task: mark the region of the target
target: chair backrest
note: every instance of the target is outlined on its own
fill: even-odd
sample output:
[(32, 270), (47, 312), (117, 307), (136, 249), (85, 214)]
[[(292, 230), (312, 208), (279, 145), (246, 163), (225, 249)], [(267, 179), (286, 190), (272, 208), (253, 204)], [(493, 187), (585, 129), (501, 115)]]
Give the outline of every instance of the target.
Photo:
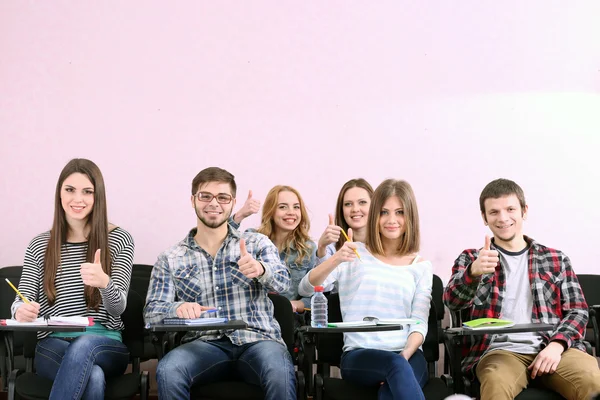
[(22, 271), (22, 266), (10, 266), (6, 267), (0, 268), (0, 283), (2, 286), (2, 290), (0, 290), (0, 319), (4, 319), (11, 318), (11, 306), (15, 299), (16, 293), (8, 285), (4, 280), (8, 278), (15, 287), (18, 287)]
[(294, 314), (291, 303), (287, 298), (281, 295), (272, 293), (268, 295), (274, 306), (274, 316), (280, 326), (282, 337), (293, 357), (295, 344), (294, 339), (295, 326), (294, 325), (295, 320), (294, 318)]
[(577, 276), (586, 300), (589, 306), (600, 305), (600, 290), (597, 289), (600, 287), (600, 275), (582, 274)]
[(434, 274), (433, 276), (432, 295), (432, 300), (435, 304), (436, 312), (436, 317), (438, 321), (443, 320), (445, 307), (443, 301), (443, 297), (444, 285), (440, 277)]

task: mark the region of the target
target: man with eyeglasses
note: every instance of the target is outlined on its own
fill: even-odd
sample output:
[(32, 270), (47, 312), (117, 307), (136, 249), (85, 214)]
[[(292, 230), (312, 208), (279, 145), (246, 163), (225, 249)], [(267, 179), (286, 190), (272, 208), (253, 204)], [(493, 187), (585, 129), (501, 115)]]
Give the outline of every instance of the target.
[(201, 171), (193, 180), (191, 202), (197, 217), (197, 225), (182, 241), (160, 254), (152, 272), (144, 314), (146, 323), (160, 323), (165, 318), (175, 317), (188, 319), (199, 318), (207, 309), (217, 309), (219, 317), (247, 321), (248, 330), (188, 332), (182, 340), (183, 344), (168, 352), (158, 365), (157, 371), (158, 393), (160, 399), (189, 399), (191, 385), (208, 383), (225, 379), (233, 372), (249, 383), (261, 386), (267, 399), (296, 399), (294, 368), (291, 357), (282, 339), (280, 328), (273, 315), (273, 306), (267, 295), (271, 292), (285, 292), (290, 286), (289, 272), (281, 261), (276, 247), (266, 236), (256, 233), (241, 233), (227, 223), (235, 205), (236, 183), (232, 174), (220, 168), (210, 167)]

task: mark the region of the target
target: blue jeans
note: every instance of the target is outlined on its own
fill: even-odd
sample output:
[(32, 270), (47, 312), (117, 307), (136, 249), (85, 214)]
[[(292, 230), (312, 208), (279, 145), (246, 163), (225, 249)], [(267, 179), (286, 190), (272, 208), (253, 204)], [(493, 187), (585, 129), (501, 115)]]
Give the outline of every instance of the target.
[(49, 400), (81, 399), (90, 400), (104, 400), (105, 380), (123, 374), (129, 362), (129, 352), (127, 348), (122, 342), (100, 335), (87, 334), (78, 337), (71, 341), (58, 338), (45, 338), (38, 342), (34, 361), (37, 375), (54, 381)]
[(398, 353), (384, 350), (368, 349), (355, 349), (343, 353), (341, 360), (341, 372), (343, 379), (367, 386), (378, 386), (383, 382), (378, 391), (378, 400), (385, 400), (391, 399), (398, 400), (405, 400), (425, 399), (422, 388), (427, 382), (428, 378), (427, 362), (421, 350), (417, 350), (408, 361)]
[(189, 399), (191, 386), (195, 384), (204, 384), (226, 379), (236, 373), (243, 381), (260, 387), (264, 390), (266, 400), (296, 400), (296, 391), (294, 367), (288, 349), (283, 345), (277, 342), (269, 340), (259, 341), (238, 346), (233, 344), (229, 338), (225, 337), (217, 340), (208, 341), (196, 340), (183, 344), (168, 352), (160, 361), (157, 368), (157, 378), (159, 399)]

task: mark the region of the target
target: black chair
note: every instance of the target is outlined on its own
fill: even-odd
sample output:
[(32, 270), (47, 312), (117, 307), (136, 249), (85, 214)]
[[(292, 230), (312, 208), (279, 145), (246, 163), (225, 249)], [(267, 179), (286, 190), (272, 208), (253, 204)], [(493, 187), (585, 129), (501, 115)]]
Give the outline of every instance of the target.
[(578, 279), (588, 305), (589, 313), (589, 319), (586, 331), (585, 338), (594, 348), (596, 357), (600, 357), (600, 333), (599, 329), (600, 325), (600, 275), (583, 274), (578, 276)]
[[(262, 390), (259, 386), (248, 384), (233, 377), (230, 379), (202, 385), (193, 385), (191, 392), (191, 399), (219, 400), (260, 400), (264, 399), (264, 394)], [(269, 294), (269, 297), (273, 303), (274, 307), (274, 316), (281, 328), (282, 337), (287, 346), (292, 358), (295, 358), (294, 327), (295, 316), (290, 301), (286, 298), (277, 294)], [(297, 387), (297, 399), (305, 399), (304, 388), (305, 384), (304, 379), (304, 374), (299, 370), (296, 375)]]
[[(147, 294), (148, 288), (153, 267), (152, 265), (140, 264), (134, 264), (132, 270), (130, 289), (136, 291), (145, 301)], [(152, 359), (158, 359), (154, 340), (154, 336), (145, 331), (144, 340), (144, 347), (143, 354), (141, 358), (142, 362)]]
[[(321, 372), (315, 374), (315, 398), (319, 400), (323, 399), (332, 400), (355, 400), (377, 399), (378, 387), (368, 387), (355, 384), (339, 378), (331, 377), (329, 372), (332, 365), (339, 368), (343, 345), (343, 333), (320, 334), (316, 342), (316, 347), (318, 358), (318, 363), (322, 364)], [(438, 316), (436, 312), (436, 301), (432, 299), (428, 323), (428, 333), (423, 344), (423, 352), (428, 363), (429, 381), (422, 390), (427, 400), (441, 400), (453, 393), (440, 378), (436, 376), (436, 364), (439, 358), (439, 343)], [(338, 294), (331, 294), (328, 299), (328, 315), (329, 321), (341, 321), (342, 319)]]
[[(13, 339), (13, 359), (9, 358), (4, 338), (0, 332), (0, 375), (2, 382), (2, 391), (6, 391), (9, 372), (16, 368), (23, 368), (25, 365), (25, 360), (23, 356), (23, 338), (19, 336)], [(11, 306), (15, 299), (16, 294), (4, 281), (7, 277), (17, 288), (19, 283), (22, 271), (22, 266), (9, 266), (0, 268), (0, 284), (4, 285), (0, 293), (0, 319), (11, 319)]]
[[(127, 307), (121, 317), (125, 326), (122, 336), (123, 342), (129, 348), (132, 367), (132, 372), (106, 380), (105, 399), (128, 400), (139, 392), (141, 400), (147, 400), (149, 389), (148, 371), (140, 371), (140, 360), (143, 354), (144, 345), (143, 340), (145, 332), (144, 328), (143, 309), (145, 302), (145, 296), (140, 295), (136, 290), (130, 289), (127, 300)], [(27, 361), (27, 371), (13, 369), (9, 378), (9, 388), (8, 399), (13, 400), (17, 393), (21, 399), (48, 399), (52, 386), (52, 381), (37, 375), (32, 369), (37, 339), (35, 332), (28, 332), (25, 336), (24, 349), (24, 354)]]
[[(530, 385), (515, 397), (515, 400), (564, 400), (564, 398), (559, 394), (542, 386), (534, 379)], [(464, 377), (460, 371), (451, 371), (454, 379), (462, 379), (465, 390), (465, 394), (469, 396), (476, 397), (480, 397), (480, 384), (476, 377), (472, 380)], [(463, 322), (470, 320), (470, 309), (465, 309), (458, 312), (451, 312), (452, 316), (453, 326), (457, 327), (461, 327)], [(464, 336), (462, 343), (463, 349), (464, 351), (471, 344), (470, 339), (468, 336)], [(593, 354), (589, 343), (585, 342), (588, 354)], [(462, 354), (466, 354), (463, 350)]]

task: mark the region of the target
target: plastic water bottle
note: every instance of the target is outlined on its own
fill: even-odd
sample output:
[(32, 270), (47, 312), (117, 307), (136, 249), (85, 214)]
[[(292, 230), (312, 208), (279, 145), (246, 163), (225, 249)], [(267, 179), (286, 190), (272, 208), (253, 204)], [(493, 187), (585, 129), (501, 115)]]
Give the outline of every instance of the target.
[(328, 319), (328, 302), (326, 297), (324, 296), (323, 291), (324, 290), (323, 286), (314, 286), (314, 294), (311, 299), (311, 326), (314, 327), (324, 328), (327, 327)]

